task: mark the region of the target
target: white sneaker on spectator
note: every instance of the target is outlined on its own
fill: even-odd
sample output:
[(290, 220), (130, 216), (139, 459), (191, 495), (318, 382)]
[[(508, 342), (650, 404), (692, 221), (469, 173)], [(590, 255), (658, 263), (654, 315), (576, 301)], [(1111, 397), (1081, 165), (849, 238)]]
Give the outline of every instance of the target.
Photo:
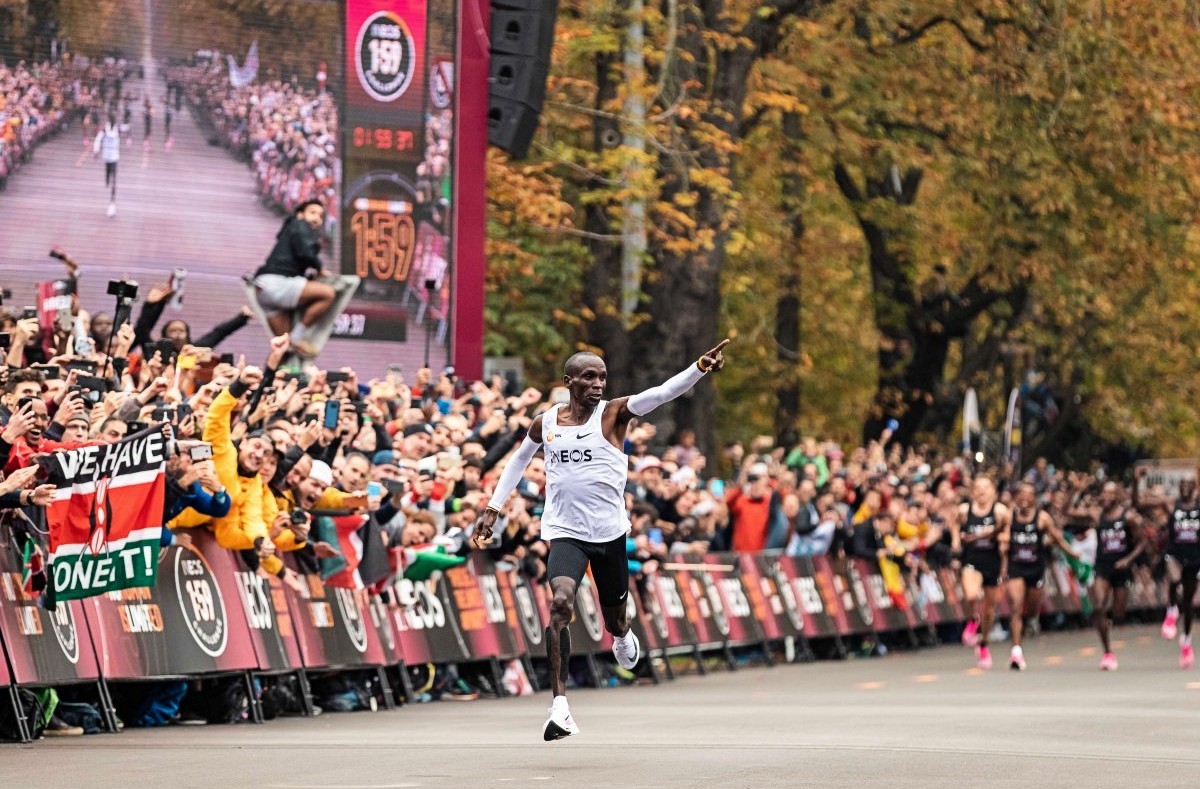
[(623, 638), (614, 638), (612, 651), (619, 665), (626, 670), (632, 670), (638, 663), (640, 659), (640, 642), (631, 628)]
[(565, 696), (557, 696), (553, 700), (549, 716), (543, 727), (543, 736), (545, 741), (550, 742), (580, 733), (579, 728), (571, 716)]

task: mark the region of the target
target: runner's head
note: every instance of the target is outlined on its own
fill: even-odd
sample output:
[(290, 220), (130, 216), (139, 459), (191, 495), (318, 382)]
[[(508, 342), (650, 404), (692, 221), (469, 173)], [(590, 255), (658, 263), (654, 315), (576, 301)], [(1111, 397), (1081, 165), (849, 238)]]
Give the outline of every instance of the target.
[(1036, 490), (1034, 485), (1029, 482), (1022, 482), (1018, 487), (1015, 499), (1016, 505), (1023, 510), (1028, 510), (1034, 507), (1036, 503)]
[(1099, 500), (1102, 506), (1107, 507), (1115, 506), (1120, 501), (1120, 489), (1116, 482), (1110, 480), (1104, 483), (1101, 489)]
[(1179, 484), (1179, 490), (1181, 498), (1189, 501), (1195, 496), (1197, 488), (1197, 481), (1193, 478), (1183, 478)]
[(571, 400), (594, 408), (603, 397), (607, 379), (606, 365), (600, 357), (591, 352), (579, 352), (568, 358), (564, 368), (564, 383), (570, 393)]
[(296, 206), (293, 215), (298, 219), (306, 223), (315, 230), (323, 228), (325, 211), (323, 204), (319, 200), (311, 199), (303, 202)]
[(996, 495), (996, 489), (995, 484), (989, 476), (981, 475), (974, 480), (972, 491), (972, 499), (974, 503), (983, 506), (989, 506), (995, 501)]

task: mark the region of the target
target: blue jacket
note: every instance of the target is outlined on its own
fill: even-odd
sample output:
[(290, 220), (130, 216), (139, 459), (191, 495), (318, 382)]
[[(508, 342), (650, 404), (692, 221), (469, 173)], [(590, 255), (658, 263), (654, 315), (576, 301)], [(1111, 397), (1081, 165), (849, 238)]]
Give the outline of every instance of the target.
[[(164, 524), (172, 520), (189, 507), (202, 514), (217, 518), (225, 516), (229, 513), (232, 504), (230, 496), (224, 491), (210, 495), (197, 481), (185, 490), (169, 480), (164, 511)], [(164, 526), (160, 542), (161, 546), (168, 546), (174, 542), (172, 532)]]

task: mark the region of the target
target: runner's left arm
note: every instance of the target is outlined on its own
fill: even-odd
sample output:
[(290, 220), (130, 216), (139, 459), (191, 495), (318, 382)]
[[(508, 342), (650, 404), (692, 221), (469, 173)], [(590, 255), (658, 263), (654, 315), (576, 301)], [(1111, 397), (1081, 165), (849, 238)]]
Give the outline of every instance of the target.
[(724, 366), (725, 360), (721, 350), (732, 341), (725, 339), (719, 345), (705, 353), (693, 364), (664, 383), (627, 398), (621, 404), (631, 416), (645, 416), (660, 406), (681, 396), (691, 389), (710, 372), (719, 370)]

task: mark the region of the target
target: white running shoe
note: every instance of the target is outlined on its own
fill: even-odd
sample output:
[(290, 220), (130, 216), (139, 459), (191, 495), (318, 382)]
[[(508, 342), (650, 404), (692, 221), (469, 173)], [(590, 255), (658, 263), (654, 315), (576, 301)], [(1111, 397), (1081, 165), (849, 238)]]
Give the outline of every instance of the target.
[(543, 739), (548, 742), (565, 738), (580, 733), (580, 729), (574, 721), (570, 713), (565, 697), (557, 697), (549, 710), (550, 714), (543, 727)]
[(632, 670), (638, 663), (640, 659), (640, 642), (631, 628), (624, 638), (614, 638), (612, 651), (619, 665), (626, 670)]
[(115, 216), (117, 212), (117, 208), (115, 202), (110, 202), (106, 214), (110, 218)]

